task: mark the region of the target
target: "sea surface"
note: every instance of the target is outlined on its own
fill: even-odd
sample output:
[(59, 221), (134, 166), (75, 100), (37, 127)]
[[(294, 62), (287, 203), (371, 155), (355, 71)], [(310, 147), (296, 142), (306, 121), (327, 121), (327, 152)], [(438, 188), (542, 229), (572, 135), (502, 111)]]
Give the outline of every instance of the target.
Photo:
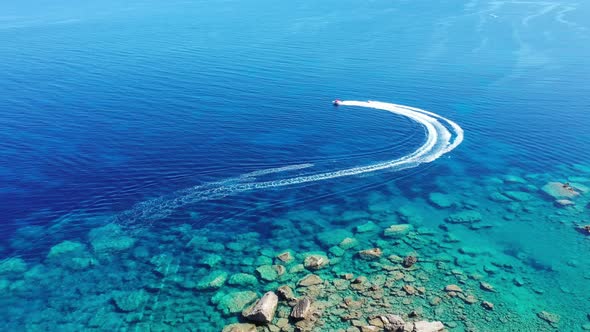
[[(2, 1), (0, 12), (0, 331), (219, 331), (231, 324), (244, 322), (241, 312), (265, 293), (288, 285), (298, 298), (310, 297), (314, 314), (299, 322), (288, 318), (293, 301), (280, 300), (274, 320), (258, 326), (258, 331), (360, 331), (361, 326), (375, 325), (374, 316), (396, 314), (408, 321), (441, 321), (449, 331), (590, 331), (590, 232), (580, 228), (590, 223), (590, 3), (582, 1), (389, 1), (149, 0), (115, 1)], [(430, 134), (422, 124), (402, 115), (372, 108), (331, 104), (333, 99), (394, 103), (432, 112), (457, 123), (465, 133), (463, 143), (447, 153), (409, 165), (334, 177), (323, 175), (404, 158), (428, 142)], [(300, 281), (311, 273), (322, 280), (311, 287)], [(409, 255), (418, 259), (410, 268), (400, 262)], [(378, 247), (376, 256), (358, 252)], [(455, 284), (461, 291), (444, 289)], [(319, 257), (320, 266), (309, 265)]]

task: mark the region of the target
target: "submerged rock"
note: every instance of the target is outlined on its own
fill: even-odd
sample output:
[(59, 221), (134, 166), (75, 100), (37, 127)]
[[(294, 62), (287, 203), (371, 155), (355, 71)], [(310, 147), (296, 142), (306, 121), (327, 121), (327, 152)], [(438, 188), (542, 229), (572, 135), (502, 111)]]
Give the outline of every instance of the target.
[(359, 233), (364, 233), (377, 231), (378, 227), (376, 224), (371, 221), (369, 221), (364, 224), (356, 227), (356, 232)]
[(71, 241), (66, 240), (52, 247), (46, 257), (51, 258), (67, 254), (84, 251), (85, 249), (85, 245), (81, 243), (77, 242)]
[(506, 196), (499, 192), (494, 192), (488, 197), (493, 201), (503, 203), (511, 202), (512, 200)]
[(109, 254), (114, 252), (123, 251), (133, 247), (136, 241), (135, 239), (128, 236), (123, 231), (119, 225), (113, 224), (109, 224), (102, 227), (96, 228), (89, 232), (89, 237), (91, 245), (94, 251), (99, 254)]
[(344, 239), (339, 243), (339, 247), (345, 250), (352, 248), (358, 245), (358, 240), (355, 239), (351, 237), (348, 237)]
[(493, 310), (494, 308), (494, 304), (488, 301), (482, 301), (482, 307), (487, 310)]
[(407, 223), (413, 224), (417, 224), (421, 223), (423, 219), (421, 215), (419, 210), (413, 205), (409, 205), (405, 206), (401, 206), (397, 212), (401, 220)]
[(311, 311), (312, 300), (308, 297), (303, 297), (303, 298), (299, 300), (293, 308), (291, 312), (290, 317), (294, 319), (304, 319), (308, 317)]
[(74, 270), (82, 270), (98, 265), (98, 261), (96, 259), (89, 257), (74, 257), (64, 262), (64, 266), (65, 266)]
[(329, 248), (329, 253), (337, 257), (340, 257), (344, 255), (345, 254), (345, 250), (338, 246), (334, 246)]
[(493, 292), (495, 291), (492, 285), (486, 282), (482, 281), (480, 283), (480, 288), (487, 291)]
[(271, 265), (262, 265), (257, 268), (256, 271), (262, 280), (269, 281), (273, 281), (277, 279), (279, 275), (276, 268)]
[(555, 203), (558, 207), (562, 207), (573, 206), (575, 203), (573, 201), (566, 199), (558, 199), (560, 200), (556, 200)]
[(228, 284), (233, 285), (242, 286), (256, 285), (258, 282), (257, 278), (253, 275), (244, 273), (239, 273), (231, 276), (228, 281)]
[[(118, 316), (120, 314), (106, 309), (106, 307), (101, 307), (101, 308), (92, 313), (92, 318), (88, 321), (87, 326), (93, 328), (98, 328), (101, 330), (117, 330)], [(46, 319), (50, 317), (44, 315)], [(54, 315), (58, 315), (57, 311)], [(45, 311), (44, 314), (48, 314)]]
[(225, 282), (229, 273), (222, 271), (215, 271), (204, 277), (196, 286), (196, 289), (204, 290), (205, 289), (216, 289), (222, 287)]
[(328, 257), (324, 255), (310, 255), (305, 258), (304, 263), (305, 268), (312, 270), (317, 270), (322, 268), (327, 265), (328, 265), (329, 261)]
[(407, 255), (403, 260), (402, 265), (407, 268), (409, 268), (413, 266), (417, 261), (417, 257), (413, 255)]
[(64, 241), (52, 247), (48, 253), (46, 262), (50, 265), (52, 264), (68, 268), (74, 270), (82, 270), (93, 266), (98, 265), (98, 261), (87, 251), (86, 245), (78, 242), (70, 241)]
[(526, 283), (521, 277), (517, 276), (513, 279), (513, 282), (516, 286), (520, 287), (525, 285)]
[(436, 306), (440, 304), (442, 300), (440, 297), (436, 296), (432, 298), (429, 302), (430, 305), (432, 306)]
[(273, 265), (273, 268), (276, 270), (279, 277), (285, 274), (286, 272), (286, 268), (282, 265)]
[(138, 290), (140, 291), (127, 292), (123, 292), (113, 295), (113, 301), (119, 310), (125, 312), (129, 312), (134, 311), (138, 309), (144, 305), (148, 301), (149, 296), (144, 290)]
[(541, 319), (547, 322), (553, 326), (556, 326), (558, 322), (559, 324), (560, 318), (560, 316), (556, 314), (545, 311), (541, 311), (537, 313), (537, 316)]
[(541, 188), (544, 193), (556, 199), (567, 199), (576, 197), (579, 193), (572, 187), (565, 183), (555, 182), (549, 182)]
[(446, 222), (455, 224), (472, 223), (478, 222), (482, 220), (482, 216), (481, 215), (478, 211), (470, 210), (465, 210), (465, 211), (454, 213), (448, 216), (445, 220)]
[(372, 318), (368, 320), (368, 323), (373, 326), (383, 329), (384, 328), (384, 324), (382, 319), (378, 316), (373, 318)]
[(292, 288), (287, 285), (282, 285), (284, 286), (280, 286), (277, 290), (277, 294), (279, 297), (281, 299), (289, 301), (296, 299), (295, 295), (292, 289)]
[(317, 285), (323, 283), (323, 281), (319, 276), (312, 274), (310, 274), (299, 280), (298, 285), (300, 286), (309, 287), (307, 286)]
[(316, 240), (324, 247), (329, 247), (337, 245), (345, 239), (345, 238), (352, 237), (352, 233), (350, 231), (343, 229), (331, 229), (331, 230), (318, 233), (316, 236)]
[(431, 204), (438, 208), (447, 208), (452, 207), (453, 203), (449, 196), (445, 194), (437, 192), (434, 192), (429, 194), (429, 200)]
[(239, 292), (234, 292), (223, 295), (217, 304), (217, 308), (227, 315), (229, 314), (241, 312), (245, 307), (257, 299), (257, 293), (250, 291), (237, 291)]
[(447, 292), (451, 292), (460, 293), (464, 291), (458, 286), (454, 284), (449, 284), (451, 285), (447, 285), (444, 290)]
[(223, 259), (222, 257), (216, 254), (208, 254), (201, 259), (200, 264), (210, 267), (213, 267), (222, 261)]
[(467, 295), (459, 294), (459, 298), (462, 299), (465, 303), (469, 304), (473, 304), (477, 302), (478, 300), (475, 296), (471, 295)]
[(386, 332), (402, 332), (404, 331), (405, 323), (401, 316), (390, 314), (386, 314), (388, 315), (383, 315), (379, 316), (383, 324), (383, 327)]
[(305, 271), (305, 268), (303, 264), (296, 264), (289, 269), (289, 273), (292, 274), (296, 274), (300, 272)]
[(409, 295), (413, 295), (417, 292), (414, 286), (407, 284), (406, 284), (402, 286), (402, 289)]
[(287, 251), (277, 255), (277, 257), (278, 259), (283, 262), (288, 263), (292, 261), (294, 259), (291, 253), (292, 252)]
[(236, 323), (225, 326), (222, 331), (223, 332), (255, 332), (257, 331), (256, 326), (257, 325), (246, 323)]
[(519, 176), (513, 175), (505, 175), (503, 181), (506, 183), (526, 184), (526, 180)]
[(253, 305), (249, 308), (243, 311), (242, 315), (247, 319), (254, 322), (261, 323), (270, 323), (274, 317), (278, 304), (278, 299), (277, 295), (273, 292), (266, 292), (264, 296)]
[(173, 261), (173, 257), (171, 255), (165, 254), (159, 254), (152, 257), (149, 262), (150, 262), (154, 267), (153, 271), (158, 274), (162, 276), (168, 275), (167, 274)]
[(395, 225), (392, 225), (386, 229), (385, 228), (383, 236), (388, 237), (399, 238), (409, 233), (409, 232), (412, 228), (412, 225), (408, 224), (399, 224)]
[(363, 250), (358, 252), (359, 257), (363, 259), (368, 260), (378, 259), (380, 258), (382, 254), (382, 250), (379, 248), (373, 248), (371, 249)]
[(24, 260), (20, 258), (16, 257), (11, 257), (0, 261), (0, 274), (18, 274), (26, 272), (27, 266)]
[(442, 322), (438, 321), (429, 322), (427, 321), (419, 321), (414, 323), (414, 327), (413, 332), (439, 332), (444, 330), (444, 325)]
[(525, 192), (517, 191), (506, 191), (502, 193), (511, 199), (515, 201), (522, 202), (531, 201), (534, 197), (530, 194)]

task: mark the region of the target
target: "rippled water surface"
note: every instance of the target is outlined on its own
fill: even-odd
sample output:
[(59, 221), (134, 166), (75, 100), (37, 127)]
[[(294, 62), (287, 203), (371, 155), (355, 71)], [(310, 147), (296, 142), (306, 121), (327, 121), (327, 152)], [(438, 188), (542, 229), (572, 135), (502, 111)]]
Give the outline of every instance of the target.
[[(259, 331), (336, 330), (374, 324), (373, 316), (396, 313), (408, 321), (441, 321), (449, 331), (590, 331), (590, 241), (582, 226), (590, 224), (590, 46), (589, 3), (569, 1), (313, 1), (150, 1), (84, 3), (62, 0), (51, 2), (27, 1), (0, 4), (0, 184), (0, 316), (5, 331), (133, 330), (218, 331), (243, 319), (241, 312), (265, 293), (287, 284), (297, 297), (310, 296), (315, 314), (300, 322), (289, 319), (290, 301), (281, 300), (272, 322), (258, 326)], [(319, 175), (403, 158), (430, 141), (427, 127), (405, 116), (372, 108), (330, 105), (333, 99), (376, 100), (425, 109), (458, 123), (466, 134), (462, 145), (431, 162), (328, 179)], [(316, 270), (307, 263), (315, 254), (330, 262)], [(304, 286), (300, 281), (311, 273), (322, 279), (318, 285)], [(382, 255), (365, 260), (359, 251), (378, 247)], [(418, 258), (410, 269), (399, 262), (409, 254)], [(284, 181), (310, 175), (318, 177), (313, 181)], [(391, 225), (403, 225), (403, 234), (391, 234)], [(449, 294), (447, 285), (459, 285), (461, 292)], [(284, 261), (276, 256), (289, 251), (293, 260)]]

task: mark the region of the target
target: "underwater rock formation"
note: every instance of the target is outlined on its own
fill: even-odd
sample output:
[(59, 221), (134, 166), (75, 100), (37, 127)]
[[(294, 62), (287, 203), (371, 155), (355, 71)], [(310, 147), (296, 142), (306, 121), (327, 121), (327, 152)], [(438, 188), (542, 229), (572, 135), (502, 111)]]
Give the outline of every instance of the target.
[(200, 290), (211, 289), (217, 289), (221, 287), (227, 281), (228, 273), (224, 271), (214, 271), (206, 276), (197, 284), (195, 288)]
[(402, 332), (404, 331), (405, 323), (401, 316), (390, 314), (386, 314), (388, 315), (383, 315), (379, 317), (381, 319), (383, 326), (384, 330), (388, 332)]
[(137, 310), (145, 304), (149, 298), (146, 292), (142, 290), (137, 291), (129, 292), (121, 292), (112, 297), (115, 304), (118, 309), (124, 312), (129, 312)]
[(312, 270), (317, 270), (322, 268), (329, 264), (329, 260), (327, 256), (323, 255), (308, 255), (304, 260), (304, 264), (305, 268)]
[(449, 208), (453, 206), (453, 203), (449, 196), (445, 194), (437, 192), (434, 192), (429, 194), (428, 198), (430, 203), (435, 206), (435, 207), (444, 209), (445, 208)]
[(478, 222), (482, 220), (482, 215), (478, 211), (470, 210), (465, 210), (460, 212), (454, 213), (448, 216), (445, 220), (447, 222), (453, 224), (458, 224), (473, 223)]
[(555, 201), (556, 206), (560, 207), (564, 207), (576, 205), (575, 204), (573, 201), (566, 199), (559, 199)]
[(282, 253), (278, 255), (277, 254), (277, 258), (281, 261), (285, 263), (289, 263), (294, 259), (291, 253), (292, 252), (287, 251)]
[(487, 310), (493, 310), (494, 308), (494, 304), (488, 301), (482, 301), (482, 307), (486, 309)]
[(442, 322), (438, 321), (429, 322), (427, 321), (419, 321), (414, 323), (414, 327), (413, 332), (439, 332), (444, 330), (444, 326)]
[(402, 237), (408, 233), (412, 229), (412, 225), (408, 224), (395, 224), (397, 225), (392, 225), (386, 229), (384, 231), (383, 235), (386, 237), (398, 238)]
[(351, 237), (347, 237), (340, 242), (338, 246), (343, 249), (346, 250), (354, 247), (358, 245), (359, 244), (358, 240), (355, 239)]
[(0, 275), (5, 274), (21, 274), (25, 272), (27, 268), (27, 264), (26, 263), (23, 259), (16, 257), (11, 257), (0, 261)]
[(576, 197), (579, 193), (572, 187), (565, 183), (555, 182), (550, 182), (545, 184), (541, 189), (544, 193), (552, 197), (557, 200), (558, 199), (568, 199)]
[(313, 274), (309, 274), (300, 280), (299, 281), (297, 284), (304, 287), (321, 284), (324, 281), (318, 276)]
[(277, 270), (274, 266), (270, 265), (262, 265), (257, 268), (256, 271), (261, 279), (265, 281), (273, 281), (277, 279), (279, 275), (278, 274)]
[(379, 248), (373, 248), (364, 250), (358, 252), (359, 257), (366, 260), (372, 260), (380, 258), (382, 254), (382, 250)]
[(134, 246), (136, 239), (127, 236), (120, 226), (116, 224), (108, 224), (108, 225), (91, 230), (88, 235), (92, 247), (95, 253), (102, 256), (111, 254), (117, 252), (127, 250)]
[(257, 278), (253, 275), (245, 273), (238, 273), (233, 275), (229, 278), (228, 283), (229, 285), (238, 286), (247, 286), (256, 285), (258, 282)]
[(417, 257), (413, 255), (407, 255), (403, 260), (402, 264), (405, 268), (409, 268), (413, 266), (417, 261)]
[(561, 319), (559, 315), (549, 312), (545, 311), (541, 311), (537, 313), (537, 315), (538, 317), (543, 320), (550, 324), (552, 326), (556, 327), (560, 320)]
[(235, 323), (233, 324), (227, 325), (227, 326), (223, 328), (222, 332), (257, 332), (256, 325), (247, 323)]
[(222, 295), (224, 294), (220, 293), (221, 298), (217, 299), (216, 298), (212, 299), (212, 303), (217, 303), (217, 308), (222, 311), (226, 315), (241, 312), (245, 307), (253, 302), (257, 299), (257, 294), (252, 291), (239, 291)]

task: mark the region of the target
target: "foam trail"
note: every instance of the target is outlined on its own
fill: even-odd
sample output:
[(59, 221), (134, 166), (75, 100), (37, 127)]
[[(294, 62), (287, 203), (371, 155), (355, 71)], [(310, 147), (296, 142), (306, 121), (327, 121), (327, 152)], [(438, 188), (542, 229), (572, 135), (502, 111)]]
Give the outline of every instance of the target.
[(304, 163), (306, 164), (300, 164), (292, 165), (281, 167), (255, 171), (241, 175), (240, 177), (241, 179), (248, 178), (254, 178), (259, 176), (282, 172), (298, 170), (306, 168), (313, 167), (313, 164), (309, 163)]
[(396, 104), (373, 101), (343, 101), (338, 105), (345, 106), (363, 107), (387, 111), (410, 118), (423, 126), (426, 130), (427, 136), (423, 145), (411, 153), (398, 159), (373, 164), (317, 174), (295, 176), (277, 180), (254, 182), (255, 177), (280, 172), (297, 170), (312, 167), (312, 164), (301, 164), (263, 170), (248, 173), (237, 178), (194, 187), (179, 191), (168, 197), (163, 197), (140, 203), (130, 210), (124, 212), (116, 217), (117, 221), (129, 224), (136, 222), (154, 221), (165, 218), (183, 206), (205, 200), (220, 198), (234, 193), (252, 190), (272, 188), (293, 185), (357, 175), (388, 169), (393, 170), (400, 170), (418, 166), (423, 163), (431, 162), (454, 149), (463, 141), (464, 135), (463, 129), (456, 123), (437, 114), (417, 108)]

